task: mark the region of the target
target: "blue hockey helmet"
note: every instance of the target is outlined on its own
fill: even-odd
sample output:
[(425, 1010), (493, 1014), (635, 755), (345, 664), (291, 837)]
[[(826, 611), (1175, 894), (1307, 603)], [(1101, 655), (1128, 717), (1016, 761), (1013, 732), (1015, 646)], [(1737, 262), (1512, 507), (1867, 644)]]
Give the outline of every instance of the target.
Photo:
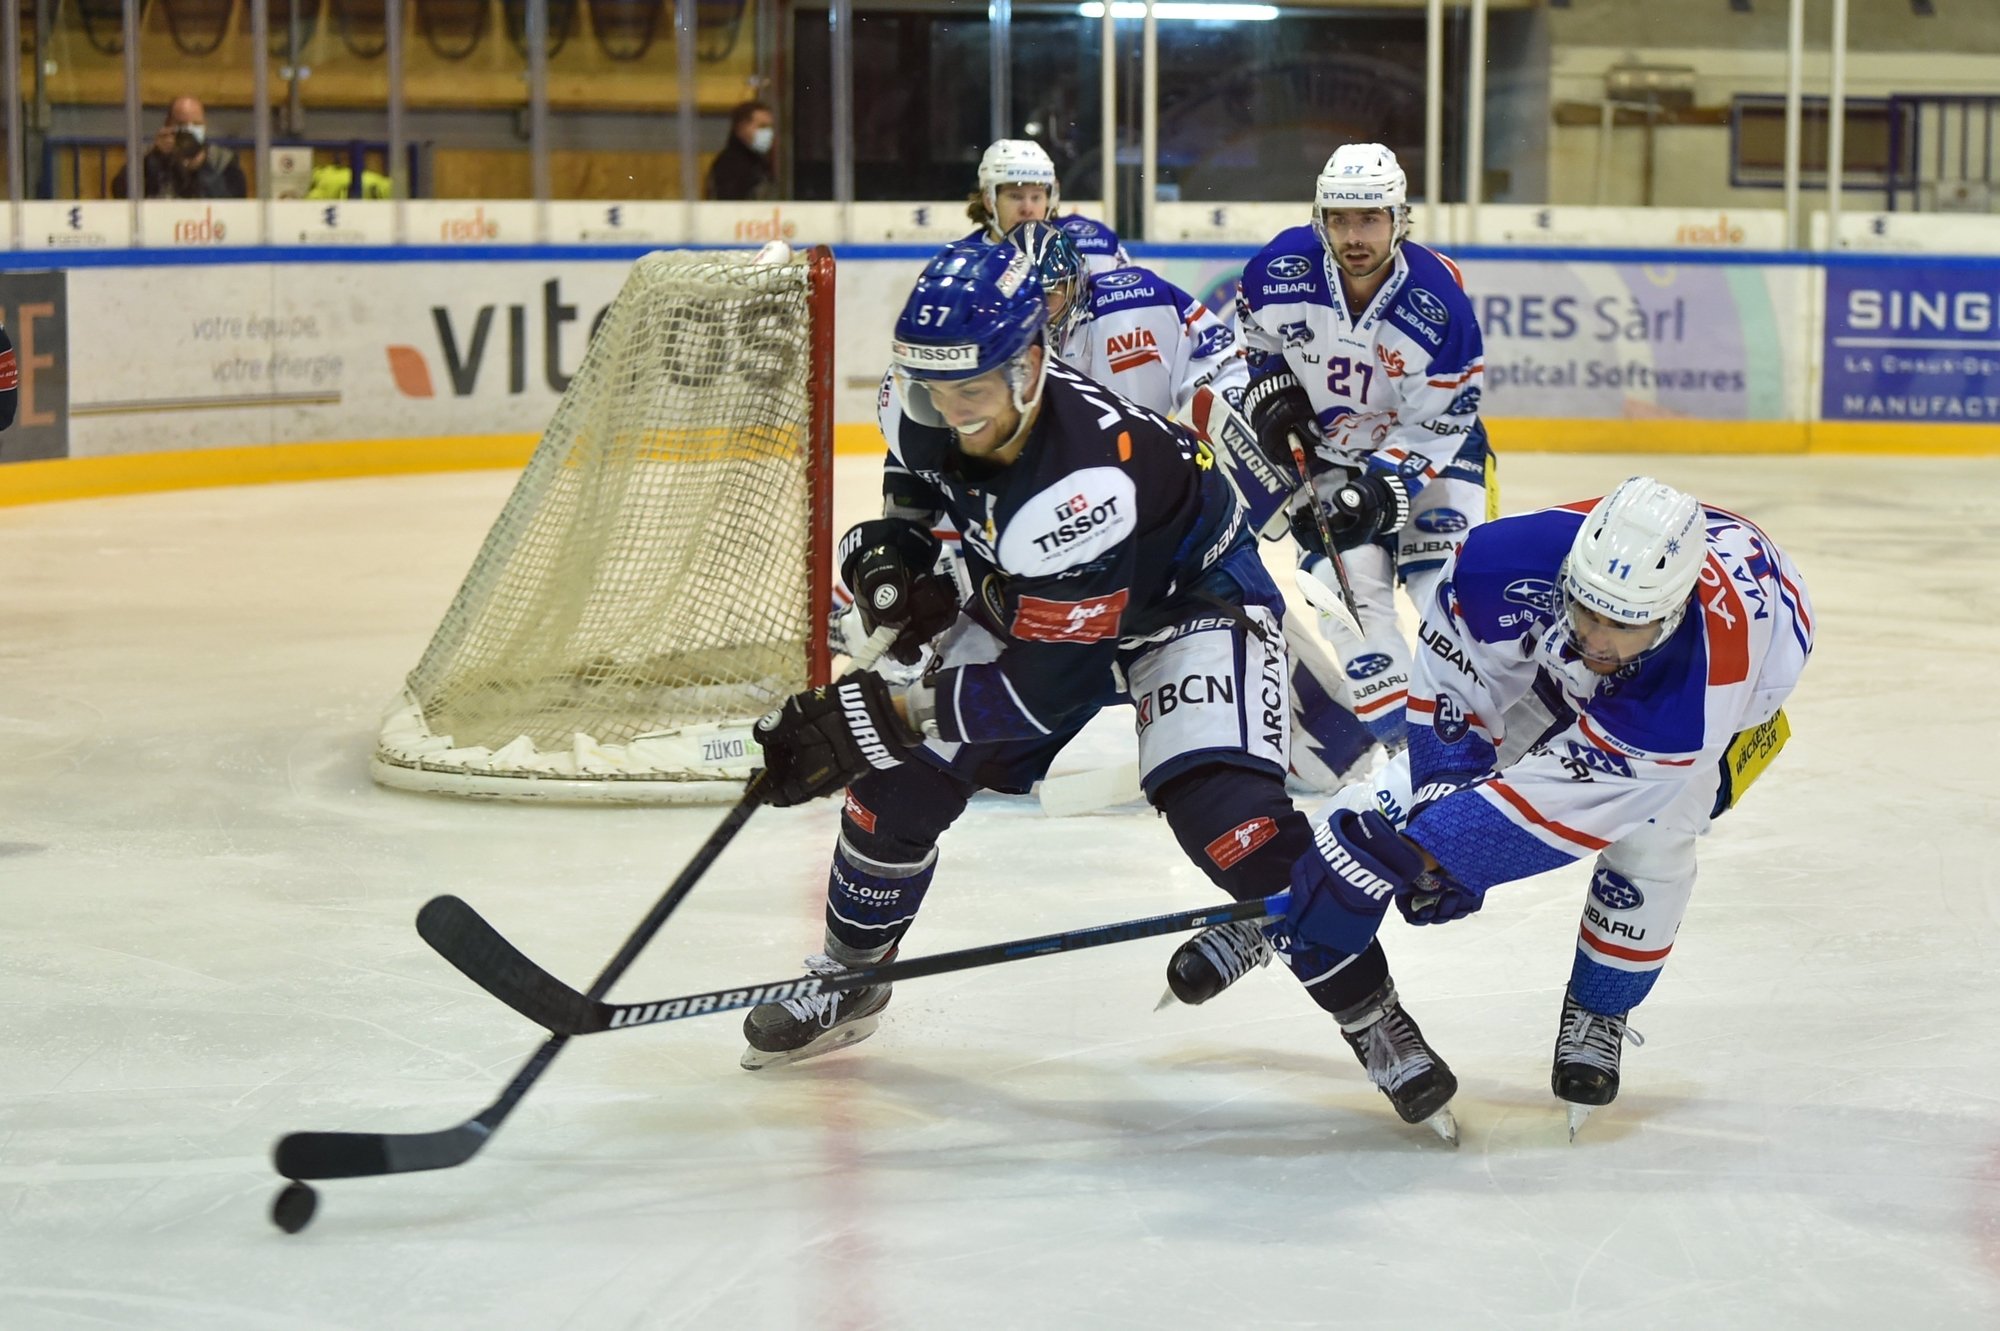
[(967, 380), (998, 370), (1005, 374), (1016, 408), (1024, 412), (1039, 394), (1039, 379), (1029, 384), (1027, 350), (1041, 342), (1048, 315), (1042, 289), (1028, 256), (1009, 244), (968, 241), (950, 245), (930, 262), (917, 281), (894, 327), (893, 342), (894, 379), (905, 413), (923, 425), (948, 425), (925, 386), (929, 382)]
[[(1059, 347), (1083, 312), (1083, 300), (1088, 282), (1088, 272), (1084, 259), (1065, 230), (1048, 222), (1036, 220), (1021, 223), (1008, 233), (1009, 242), (1029, 257), (1051, 305), (1051, 329)], [(1059, 295), (1061, 308), (1053, 308)]]

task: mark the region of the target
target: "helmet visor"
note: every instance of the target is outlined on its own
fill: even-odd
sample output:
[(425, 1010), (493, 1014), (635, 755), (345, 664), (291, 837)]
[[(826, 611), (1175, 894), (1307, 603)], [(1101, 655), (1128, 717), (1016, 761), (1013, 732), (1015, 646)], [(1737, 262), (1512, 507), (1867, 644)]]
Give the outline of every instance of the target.
[(1563, 626), (1567, 646), (1586, 662), (1594, 666), (1621, 667), (1635, 662), (1657, 648), (1671, 635), (1681, 618), (1679, 613), (1641, 623), (1624, 623), (1591, 610), (1566, 592), (1563, 596)]
[(997, 368), (986, 373), (955, 379), (924, 378), (901, 364), (894, 371), (895, 390), (905, 415), (922, 425), (975, 434), (984, 423), (1005, 412), (1015, 398), (1011, 376), (1006, 368)]

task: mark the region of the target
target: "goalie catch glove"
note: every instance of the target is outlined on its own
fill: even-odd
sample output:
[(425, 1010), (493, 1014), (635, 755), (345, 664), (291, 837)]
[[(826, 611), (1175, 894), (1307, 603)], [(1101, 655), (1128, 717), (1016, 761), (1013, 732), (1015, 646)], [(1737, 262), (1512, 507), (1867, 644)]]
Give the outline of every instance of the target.
[(1295, 443), (1309, 468), (1323, 436), (1307, 391), (1291, 373), (1282, 371), (1256, 381), (1243, 391), (1241, 411), (1257, 434), (1259, 446), (1269, 459), (1296, 482), (1304, 483), (1293, 449)]
[(766, 772), (761, 786), (763, 802), (778, 807), (791, 806), (840, 791), (870, 771), (898, 766), (923, 739), (897, 713), (888, 684), (877, 675), (864, 671), (794, 696), (755, 724), (756, 737), (762, 748)]
[[(1322, 505), (1336, 551), (1345, 552), (1378, 538), (1401, 531), (1410, 519), (1411, 490), (1407, 481), (1397, 473), (1368, 471), (1341, 483)], [(1301, 508), (1293, 517), (1293, 534), (1303, 547), (1314, 553), (1327, 554), (1317, 526), (1309, 509)]]
[(839, 553), (841, 577), (852, 593), (867, 636), (882, 624), (898, 628), (898, 635), (888, 654), (907, 665), (917, 662), (924, 646), (955, 621), (959, 610), (957, 588), (951, 578), (935, 571), (942, 544), (928, 529), (903, 518), (878, 518), (858, 524), (841, 539)]

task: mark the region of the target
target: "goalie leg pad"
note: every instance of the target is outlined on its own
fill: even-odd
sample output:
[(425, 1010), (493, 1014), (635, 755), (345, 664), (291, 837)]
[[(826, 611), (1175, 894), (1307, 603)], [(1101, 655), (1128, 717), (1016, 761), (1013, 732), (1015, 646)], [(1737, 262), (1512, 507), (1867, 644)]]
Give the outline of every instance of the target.
[(1353, 713), (1346, 677), (1328, 656), (1314, 634), (1297, 626), (1297, 617), (1288, 615), (1283, 629), (1291, 657), (1291, 766), (1294, 777), (1318, 793), (1331, 793), (1339, 789), (1358, 770), (1375, 744), (1374, 737)]
[[(1343, 664), (1356, 716), (1376, 740), (1394, 749), (1406, 742), (1406, 704), (1412, 668), (1410, 650), (1397, 621), (1393, 574), (1387, 551), (1376, 545), (1362, 545), (1342, 556), (1365, 637), (1357, 641), (1347, 629), (1328, 616), (1321, 616), (1320, 630)], [(1331, 565), (1320, 556), (1307, 555), (1300, 561), (1304, 572), (1331, 587), (1339, 586)]]

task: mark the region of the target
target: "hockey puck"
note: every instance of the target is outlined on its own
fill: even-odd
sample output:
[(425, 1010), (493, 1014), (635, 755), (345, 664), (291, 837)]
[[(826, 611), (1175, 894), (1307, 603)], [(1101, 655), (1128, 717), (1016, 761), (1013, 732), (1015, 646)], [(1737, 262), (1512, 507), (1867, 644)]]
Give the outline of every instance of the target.
[(274, 1224), (287, 1234), (297, 1234), (309, 1224), (316, 1210), (317, 1193), (310, 1185), (296, 1180), (290, 1182), (276, 1195), (271, 1208), (271, 1218)]

